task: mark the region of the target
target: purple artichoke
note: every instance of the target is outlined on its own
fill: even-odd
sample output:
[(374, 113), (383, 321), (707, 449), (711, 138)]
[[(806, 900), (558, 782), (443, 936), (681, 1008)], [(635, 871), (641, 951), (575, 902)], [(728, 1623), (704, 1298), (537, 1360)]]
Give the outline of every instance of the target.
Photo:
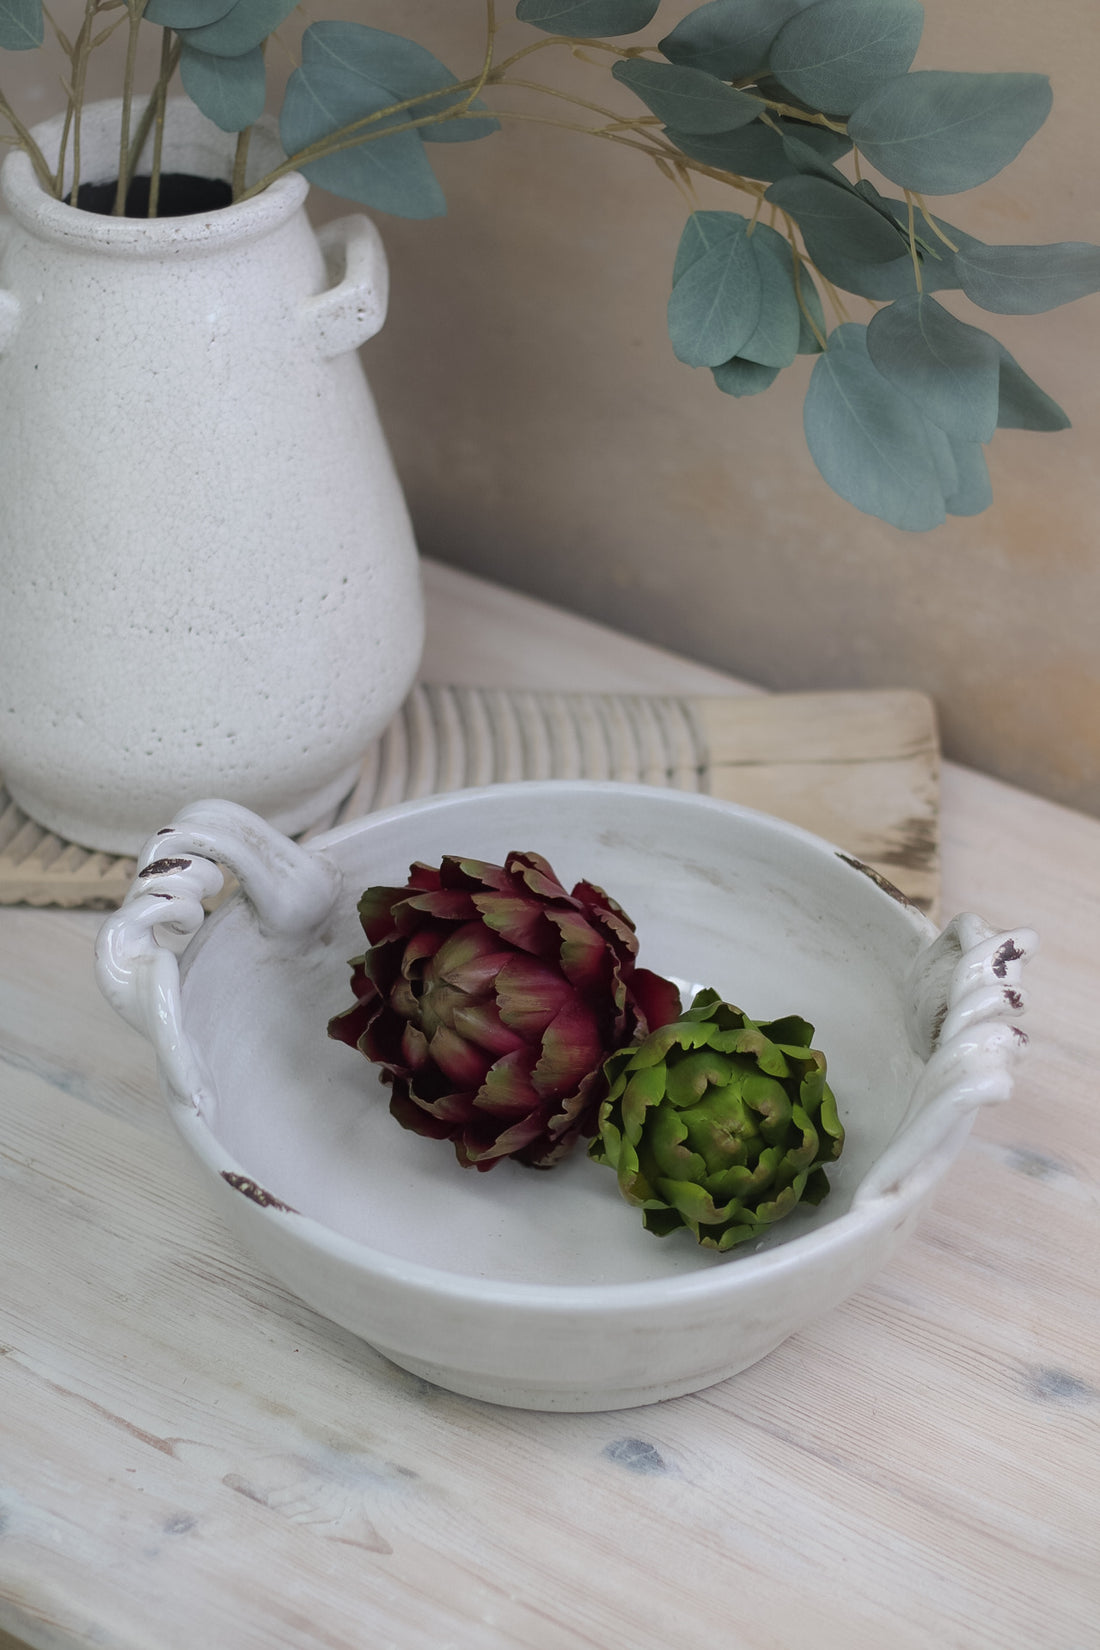
[(593, 1135), (607, 1087), (602, 1065), (613, 1051), (630, 1046), (681, 1014), (679, 994), (670, 982), (635, 964), (638, 943), (632, 922), (612, 898), (589, 882), (580, 882), (568, 894), (547, 862), (535, 853), (512, 852), (503, 867), (449, 855), (438, 868), (414, 863), (407, 886), (368, 888), (357, 907), (371, 949), (351, 962), (354, 1005), (330, 1020), (329, 1033), (378, 1063), (392, 1090), (390, 1112), (406, 1129), (453, 1142), (459, 1162), (485, 1171), (506, 1156), (536, 1167), (550, 1167), (583, 1135)]

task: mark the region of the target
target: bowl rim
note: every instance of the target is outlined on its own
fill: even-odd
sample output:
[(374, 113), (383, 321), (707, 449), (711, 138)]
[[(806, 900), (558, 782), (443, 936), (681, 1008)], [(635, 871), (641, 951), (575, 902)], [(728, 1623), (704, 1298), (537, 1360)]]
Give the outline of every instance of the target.
[[(265, 1193), (259, 1201), (247, 1165), (234, 1158), (222, 1145), (192, 1097), (169, 1089), (174, 1119), (198, 1160), (222, 1188), (244, 1194), (236, 1206), (241, 1220), (281, 1223), (279, 1234), (323, 1259), (349, 1265), (379, 1286), (471, 1308), (575, 1316), (694, 1305), (776, 1281), (807, 1262), (824, 1260), (883, 1227), (895, 1227), (922, 1201), (960, 1151), (973, 1123), (973, 1112), (966, 1112), (900, 1187), (851, 1207), (812, 1231), (795, 1232), (762, 1253), (736, 1251), (693, 1270), (659, 1278), (614, 1282), (567, 1284), (501, 1279), (445, 1270), (402, 1258), (334, 1230), (316, 1217), (288, 1207)], [(897, 892), (889, 892), (875, 873), (822, 837), (763, 811), (702, 793), (618, 781), (550, 779), (514, 781), (411, 798), (311, 837), (307, 849), (320, 853), (400, 820), (483, 799), (502, 804), (518, 795), (600, 793), (640, 803), (658, 800), (667, 805), (743, 818), (868, 878), (892, 908), (891, 916), (925, 945), (937, 936), (937, 925)], [(206, 921), (181, 962), (181, 983), (228, 915), (247, 901), (239, 891)], [(252, 1226), (258, 1240), (263, 1227)]]

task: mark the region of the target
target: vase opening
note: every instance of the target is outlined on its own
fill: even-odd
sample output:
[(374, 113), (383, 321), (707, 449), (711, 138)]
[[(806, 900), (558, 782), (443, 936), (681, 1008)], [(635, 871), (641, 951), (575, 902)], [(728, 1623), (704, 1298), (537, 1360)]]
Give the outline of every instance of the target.
[[(189, 216), (222, 209), (232, 203), (232, 188), (226, 180), (187, 173), (166, 173), (161, 176), (155, 217), (164, 218)], [(106, 182), (88, 182), (80, 185), (76, 204), (80, 210), (106, 216), (113, 215), (117, 183), (113, 180)], [(145, 219), (149, 216), (150, 176), (139, 176), (132, 179), (128, 188), (123, 217)], [(71, 195), (66, 198), (65, 204), (73, 205)]]

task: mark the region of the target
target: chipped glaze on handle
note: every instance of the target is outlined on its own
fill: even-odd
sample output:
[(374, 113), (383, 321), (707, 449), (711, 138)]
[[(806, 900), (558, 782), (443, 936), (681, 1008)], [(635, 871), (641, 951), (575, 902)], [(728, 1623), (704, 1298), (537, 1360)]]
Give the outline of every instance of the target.
[(213, 1099), (211, 1083), (182, 1026), (177, 952), (161, 938), (191, 939), (205, 921), (204, 900), (222, 889), (224, 866), (235, 876), (254, 911), (261, 933), (306, 945), (326, 923), (342, 888), (340, 873), (324, 855), (300, 847), (250, 811), (230, 802), (215, 800), (190, 805), (145, 845), (133, 884), (121, 907), (102, 926), (96, 943), (96, 969), (100, 987), (120, 1016), (152, 1042), (170, 1093), (190, 1105)]
[(335, 287), (307, 300), (303, 314), (323, 357), (332, 357), (355, 349), (379, 333), (387, 315), (389, 286), (388, 265), (380, 233), (369, 218), (357, 212), (326, 224), (316, 234), (328, 266), (343, 264), (343, 277)]
[(1014, 1065), (1029, 1040), (1014, 1022), (1028, 1007), (1021, 986), (1022, 965), (1038, 949), (1038, 936), (1028, 928), (1000, 932), (976, 915), (965, 913), (957, 916), (917, 958), (908, 981), (908, 1029), (914, 1048), (927, 1062), (910, 1101), (903, 1128), (862, 1182), (854, 1200), (856, 1206), (897, 1194), (906, 1180), (922, 1170), (961, 1119), (983, 1105), (1010, 1098)]

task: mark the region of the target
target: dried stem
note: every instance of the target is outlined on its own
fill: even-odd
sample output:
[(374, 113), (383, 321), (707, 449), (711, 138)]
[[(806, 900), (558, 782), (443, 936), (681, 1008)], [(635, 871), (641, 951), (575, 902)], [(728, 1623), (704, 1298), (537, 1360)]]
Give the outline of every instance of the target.
[(55, 193), (53, 176), (42, 152), (29, 130), (14, 112), (4, 95), (0, 92), (0, 116), (6, 118), (14, 131), (19, 146), (28, 154), (40, 183), (51, 194)]
[(131, 174), (130, 131), (134, 80), (143, 0), (130, 0), (127, 48), (124, 76), (119, 148), (118, 177), (114, 202), (112, 211), (114, 216), (124, 216)]
[(172, 35), (170, 29), (164, 28), (162, 34), (159, 76), (150, 104), (155, 107), (154, 118), (154, 137), (147, 216), (154, 219), (158, 214), (163, 148), (167, 86), (172, 73)]

